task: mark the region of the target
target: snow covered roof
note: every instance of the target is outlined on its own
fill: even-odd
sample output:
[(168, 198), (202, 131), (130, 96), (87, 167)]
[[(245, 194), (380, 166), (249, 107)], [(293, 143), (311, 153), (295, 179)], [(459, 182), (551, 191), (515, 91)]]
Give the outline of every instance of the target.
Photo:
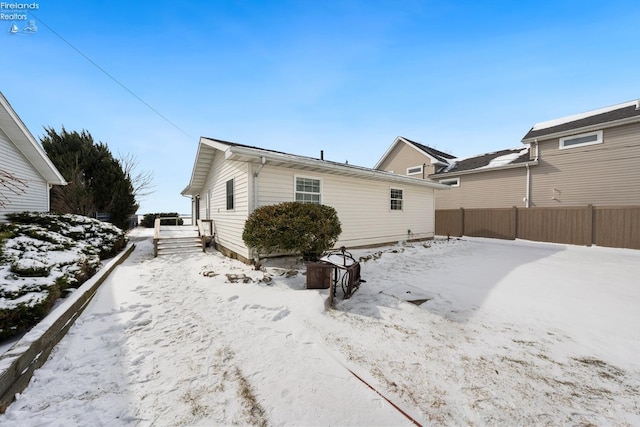
[(539, 139), (547, 139), (565, 136), (581, 132), (585, 132), (640, 121), (640, 100), (636, 100), (610, 106), (586, 112), (535, 124), (522, 140), (523, 143), (529, 143)]
[(399, 143), (404, 143), (415, 149), (425, 155), (432, 158), (432, 164), (440, 164), (447, 165), (450, 159), (455, 159), (454, 155), (440, 151), (409, 139), (399, 135), (394, 141), (394, 142), (375, 165), (373, 169), (378, 169), (387, 157)]
[(523, 148), (507, 149), (466, 158), (459, 158), (450, 160), (449, 166), (442, 168), (435, 173), (430, 175), (432, 178), (451, 175), (455, 174), (480, 172), (490, 170), (501, 169), (525, 166), (527, 164), (536, 164), (530, 161), (529, 152), (529, 147)]
[(185, 195), (197, 195), (203, 187), (214, 157), (221, 151), (227, 160), (233, 160), (259, 164), (264, 163), (276, 166), (290, 167), (311, 172), (319, 172), (352, 177), (391, 182), (395, 182), (434, 188), (449, 188), (431, 181), (391, 173), (359, 166), (292, 154), (205, 137), (201, 137), (190, 182), (180, 194)]
[(41, 146), (27, 128), (1, 92), (0, 93), (0, 130), (5, 134), (45, 180), (50, 184), (63, 185), (67, 184), (64, 178), (48, 157)]

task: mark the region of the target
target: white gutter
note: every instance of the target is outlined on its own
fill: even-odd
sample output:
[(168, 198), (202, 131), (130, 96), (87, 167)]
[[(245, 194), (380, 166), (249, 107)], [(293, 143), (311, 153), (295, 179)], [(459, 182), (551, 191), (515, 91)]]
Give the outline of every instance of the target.
[(253, 207), (252, 211), (256, 209), (257, 209), (259, 200), (258, 191), (258, 177), (260, 173), (266, 162), (266, 159), (263, 155), (260, 160), (261, 160), (261, 162), (257, 170), (254, 172), (253, 177), (253, 184), (254, 200)]

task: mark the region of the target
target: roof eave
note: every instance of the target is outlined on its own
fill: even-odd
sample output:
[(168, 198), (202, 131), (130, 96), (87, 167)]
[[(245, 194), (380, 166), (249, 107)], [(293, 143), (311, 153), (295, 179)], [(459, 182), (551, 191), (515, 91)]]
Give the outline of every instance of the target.
[(613, 121), (595, 124), (547, 134), (543, 134), (538, 136), (525, 137), (520, 141), (524, 144), (528, 144), (536, 142), (568, 136), (576, 134), (615, 127), (633, 123), (640, 122), (640, 116), (634, 116)]
[(225, 153), (226, 158), (232, 160), (252, 162), (260, 162), (263, 157), (267, 163), (275, 161), (289, 164), (304, 168), (311, 168), (320, 170), (324, 172), (357, 177), (373, 179), (384, 181), (402, 183), (438, 189), (447, 187), (447, 186), (428, 180), (399, 175), (388, 172), (371, 169), (358, 166), (337, 164), (318, 159), (300, 157), (293, 155), (272, 152), (264, 150), (239, 146), (230, 146)]
[(230, 146), (201, 136), (200, 138), (189, 183), (182, 191), (180, 194), (184, 196), (197, 196), (204, 185), (204, 180), (201, 182), (200, 178), (202, 175), (202, 171), (199, 176), (198, 173), (203, 167), (204, 169), (205, 176), (210, 166), (210, 162), (204, 162), (202, 158), (203, 151), (211, 149), (225, 152), (224, 151)]
[(0, 91), (0, 107), (5, 110), (10, 119), (10, 123), (6, 123), (5, 133), (17, 148), (40, 174), (49, 185), (68, 185), (65, 179), (55, 166), (15, 111)]
[(450, 164), (437, 158), (421, 149), (402, 136), (398, 136), (376, 164), (373, 169), (378, 169), (388, 156), (398, 144), (402, 142), (419, 153), (431, 159), (431, 165), (442, 165), (446, 166)]
[(435, 179), (439, 179), (444, 178), (455, 177), (463, 175), (470, 175), (470, 174), (487, 172), (500, 170), (513, 169), (522, 167), (533, 166), (538, 165), (538, 160), (533, 160), (531, 161), (518, 163), (501, 166), (491, 167), (484, 167), (461, 171), (455, 172), (451, 172), (436, 174), (430, 174), (428, 178)]

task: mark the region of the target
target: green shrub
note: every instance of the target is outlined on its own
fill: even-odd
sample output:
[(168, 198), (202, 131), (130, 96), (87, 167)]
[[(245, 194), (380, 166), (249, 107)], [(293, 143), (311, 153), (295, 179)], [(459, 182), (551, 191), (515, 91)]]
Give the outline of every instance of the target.
[(315, 260), (325, 251), (332, 248), (341, 232), (341, 225), (335, 209), (329, 206), (294, 202), (286, 202), (279, 204), (260, 207), (253, 212), (246, 221), (242, 237), (245, 244), (263, 254), (281, 251), (294, 252), (302, 255), (305, 260)]
[(115, 255), (125, 246), (127, 241), (125, 233), (113, 225), (80, 215), (25, 212), (17, 214), (8, 214), (7, 218), (13, 222), (0, 224), (0, 297), (3, 303), (0, 309), (0, 339), (28, 330), (46, 315), (59, 297), (69, 288), (77, 288), (94, 274), (100, 267), (101, 259)]
[(49, 265), (40, 261), (34, 259), (30, 259), (20, 258), (21, 259), (14, 260), (11, 264), (10, 271), (18, 276), (23, 277), (47, 277), (52, 269), (52, 265)]
[[(178, 213), (173, 212), (171, 213), (149, 213), (144, 215), (140, 225), (147, 228), (153, 228), (154, 226), (155, 219), (159, 217), (163, 218), (167, 217), (172, 218), (178, 217), (177, 225), (183, 225), (184, 221), (180, 218)], [(172, 219), (161, 220), (161, 225), (176, 225), (176, 220)]]
[(20, 303), (16, 306), (10, 309), (0, 309), (0, 340), (28, 330), (40, 321), (49, 313), (55, 302), (61, 295), (61, 282), (57, 281), (49, 287), (47, 292), (38, 294), (39, 297), (37, 301), (32, 301), (28, 303)]

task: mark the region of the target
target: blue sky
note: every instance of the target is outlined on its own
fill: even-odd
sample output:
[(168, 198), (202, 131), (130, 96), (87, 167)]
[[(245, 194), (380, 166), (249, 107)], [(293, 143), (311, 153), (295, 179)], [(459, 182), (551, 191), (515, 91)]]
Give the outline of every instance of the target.
[[(85, 129), (114, 152), (136, 156), (139, 171), (154, 171), (155, 192), (142, 200), (140, 213), (163, 211), (190, 212), (189, 201), (179, 193), (188, 184), (200, 135), (292, 153), (317, 157), (322, 149), (326, 159), (373, 167), (398, 134), (460, 157), (520, 146), (520, 140), (534, 123), (640, 98), (640, 2), (635, 1), (378, 1), (374, 0), (312, 1), (87, 1), (41, 0), (27, 18), (36, 19), (37, 33), (8, 33), (13, 20), (0, 20), (2, 59), (0, 89), (36, 138), (44, 134), (43, 126), (72, 131)], [(15, 21), (22, 29), (28, 21)]]

